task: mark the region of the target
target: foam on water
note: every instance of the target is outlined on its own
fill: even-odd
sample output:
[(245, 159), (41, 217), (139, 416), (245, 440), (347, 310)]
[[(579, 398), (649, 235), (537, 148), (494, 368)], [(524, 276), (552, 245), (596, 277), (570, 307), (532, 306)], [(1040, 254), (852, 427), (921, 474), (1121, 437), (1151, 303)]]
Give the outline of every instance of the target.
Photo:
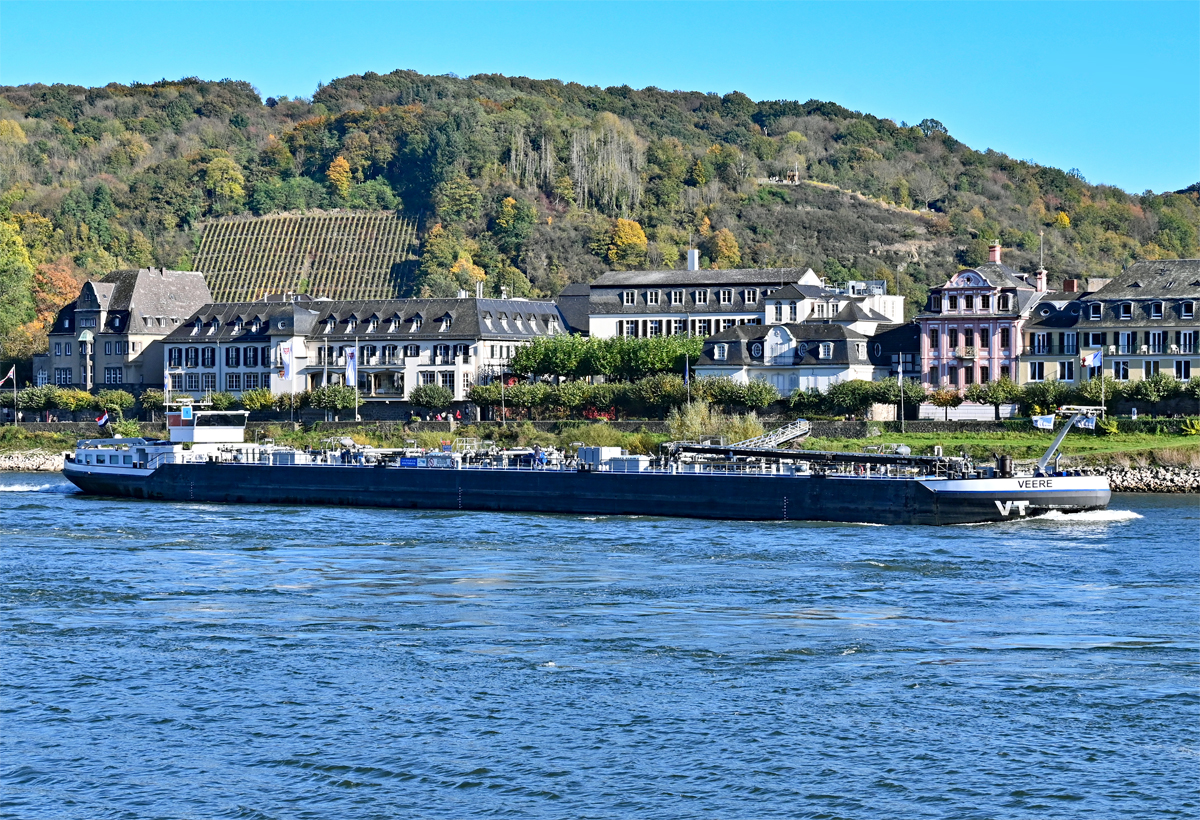
[(48, 483), (38, 484), (14, 483), (16, 484), (0, 484), (0, 492), (42, 492), (65, 493), (72, 492), (75, 488), (69, 484), (52, 484)]
[(1107, 523), (1129, 521), (1143, 518), (1141, 514), (1128, 510), (1117, 510), (1105, 509), (1071, 513), (1066, 513), (1059, 511), (1053, 511), (1029, 520), (1040, 521), (1058, 521), (1070, 523)]

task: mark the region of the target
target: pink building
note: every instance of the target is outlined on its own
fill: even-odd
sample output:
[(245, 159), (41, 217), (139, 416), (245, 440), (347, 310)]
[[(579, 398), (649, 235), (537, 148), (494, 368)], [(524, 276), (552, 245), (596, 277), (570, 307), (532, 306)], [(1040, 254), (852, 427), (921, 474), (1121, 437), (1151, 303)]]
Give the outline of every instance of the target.
[(1000, 245), (991, 245), (989, 262), (972, 269), (961, 270), (945, 284), (931, 291), (926, 311), (915, 317), (920, 327), (923, 383), (930, 388), (949, 387), (963, 390), (970, 385), (1007, 377), (1015, 381), (1019, 380), (1022, 330), (1037, 302), (1046, 294), (1046, 272), (1043, 268), (1034, 275), (1020, 273), (1002, 264)]

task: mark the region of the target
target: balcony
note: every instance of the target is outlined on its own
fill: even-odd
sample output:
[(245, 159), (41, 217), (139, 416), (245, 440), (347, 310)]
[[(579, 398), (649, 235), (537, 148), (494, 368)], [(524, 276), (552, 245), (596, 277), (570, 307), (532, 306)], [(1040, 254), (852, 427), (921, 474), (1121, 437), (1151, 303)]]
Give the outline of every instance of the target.
[(1022, 355), (1047, 356), (1071, 356), (1078, 355), (1079, 351), (1078, 346), (1073, 343), (1069, 344), (1048, 344), (1038, 344), (1026, 346), (1021, 351)]
[(954, 356), (960, 359), (974, 360), (977, 356), (977, 348), (974, 346), (964, 346), (953, 352)]

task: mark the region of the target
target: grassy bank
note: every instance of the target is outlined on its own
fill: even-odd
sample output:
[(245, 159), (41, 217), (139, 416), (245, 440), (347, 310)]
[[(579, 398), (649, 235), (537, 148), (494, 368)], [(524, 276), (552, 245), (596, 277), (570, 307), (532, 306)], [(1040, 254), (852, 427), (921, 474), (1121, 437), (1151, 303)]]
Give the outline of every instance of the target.
[[(624, 433), (602, 422), (569, 427), (558, 434), (536, 430), (528, 423), (513, 423), (508, 425), (484, 424), (461, 427), (453, 433), (407, 432), (400, 427), (364, 427), (353, 432), (293, 431), (282, 426), (268, 428), (260, 435), (291, 446), (321, 448), (332, 437), (348, 436), (358, 444), (382, 447), (416, 446), (433, 450), (454, 437), (470, 437), (492, 441), (501, 446), (530, 446), (534, 444), (564, 448), (580, 443), (593, 446), (616, 446), (640, 454), (658, 454), (659, 445), (671, 439), (670, 435), (641, 432)], [(871, 444), (898, 443), (909, 445), (915, 454), (931, 454), (937, 445), (949, 456), (965, 451), (976, 459), (989, 459), (1001, 453), (1019, 459), (1033, 459), (1041, 455), (1052, 440), (1051, 433), (1036, 431), (1002, 431), (983, 433), (928, 433), (906, 434), (886, 433), (872, 438), (812, 438), (802, 443), (805, 449), (857, 451)], [(1065, 440), (1061, 451), (1074, 462), (1177, 466), (1200, 466), (1200, 437), (1146, 433), (1120, 433), (1108, 436), (1074, 430)], [(8, 426), (0, 428), (0, 453), (34, 450), (57, 452), (74, 449), (76, 434), (28, 431)]]

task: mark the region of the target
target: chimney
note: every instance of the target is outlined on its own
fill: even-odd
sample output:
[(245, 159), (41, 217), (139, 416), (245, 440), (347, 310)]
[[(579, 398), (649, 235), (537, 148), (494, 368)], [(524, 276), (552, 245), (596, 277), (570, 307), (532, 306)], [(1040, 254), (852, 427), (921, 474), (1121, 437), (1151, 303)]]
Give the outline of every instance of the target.
[(687, 271), (698, 271), (700, 268), (700, 251), (697, 249), (689, 249), (687, 252)]
[(1000, 264), (1001, 262), (1001, 245), (998, 243), (993, 243), (989, 245), (989, 262)]
[(1063, 291), (1067, 293), (1075, 293), (1079, 292), (1079, 279), (1065, 279), (1063, 283)]
[(460, 288), (457, 293), (457, 299), (466, 299), (468, 294), (466, 290)]
[(480, 281), (476, 283), (475, 293), (475, 297), (478, 299), (483, 298), (483, 283), (484, 282)]
[(1043, 268), (1039, 268), (1036, 273), (1036, 288), (1037, 292), (1047, 292), (1047, 271)]
[(505, 286), (501, 286), (500, 291), (501, 289), (500, 298), (503, 299), (508, 299), (508, 288)]

